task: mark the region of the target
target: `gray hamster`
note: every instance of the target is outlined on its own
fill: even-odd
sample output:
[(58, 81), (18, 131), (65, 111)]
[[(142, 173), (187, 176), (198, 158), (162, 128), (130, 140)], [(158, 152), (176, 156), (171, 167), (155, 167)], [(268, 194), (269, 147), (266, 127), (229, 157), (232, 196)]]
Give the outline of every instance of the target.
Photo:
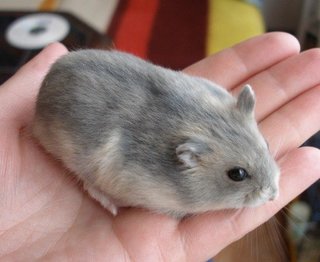
[(233, 97), (225, 89), (207, 80), (157, 66), (129, 54), (117, 51), (87, 50), (73, 51), (62, 57), (54, 64), (45, 78), (38, 95), (32, 133), (46, 150), (58, 159), (80, 179), (89, 194), (115, 215), (119, 206), (136, 206), (177, 217), (214, 210), (230, 208), (237, 208), (260, 205), (275, 198), (278, 193), (279, 170), (274, 160), (270, 155), (266, 141), (260, 133), (254, 118), (255, 96), (250, 86), (246, 85), (237, 97)]

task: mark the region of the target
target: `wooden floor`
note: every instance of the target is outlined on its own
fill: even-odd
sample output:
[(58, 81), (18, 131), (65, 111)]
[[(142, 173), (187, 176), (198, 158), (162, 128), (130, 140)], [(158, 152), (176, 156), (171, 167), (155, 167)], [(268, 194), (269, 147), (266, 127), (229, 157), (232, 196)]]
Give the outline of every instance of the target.
[(235, 262), (233, 261), (242, 262), (288, 262), (290, 261), (288, 248), (286, 242), (285, 235), (285, 231), (283, 226), (279, 226), (279, 221), (282, 219), (278, 217), (277, 218), (273, 218), (267, 222), (238, 241), (232, 244), (223, 250), (214, 258), (214, 262)]

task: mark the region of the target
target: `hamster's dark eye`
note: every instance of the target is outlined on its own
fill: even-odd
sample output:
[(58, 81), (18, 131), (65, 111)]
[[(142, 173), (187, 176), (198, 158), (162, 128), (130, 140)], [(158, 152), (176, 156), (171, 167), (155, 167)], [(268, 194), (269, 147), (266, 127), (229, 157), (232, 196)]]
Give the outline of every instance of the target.
[(245, 180), (248, 176), (248, 174), (246, 170), (242, 168), (237, 167), (232, 169), (228, 171), (227, 170), (228, 177), (232, 180), (238, 182)]

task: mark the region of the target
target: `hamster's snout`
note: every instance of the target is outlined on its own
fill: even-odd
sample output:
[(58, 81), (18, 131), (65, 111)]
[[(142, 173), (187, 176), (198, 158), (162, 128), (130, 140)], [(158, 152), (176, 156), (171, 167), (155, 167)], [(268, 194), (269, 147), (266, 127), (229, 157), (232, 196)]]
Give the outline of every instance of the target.
[(274, 200), (278, 197), (279, 193), (279, 192), (278, 188), (274, 187), (273, 187), (269, 190), (271, 191), (270, 194), (269, 201), (273, 201)]
[(260, 188), (255, 190), (250, 194), (247, 196), (245, 202), (246, 202), (246, 206), (255, 207), (265, 203), (269, 201), (273, 201), (274, 200), (278, 197), (279, 193), (278, 188), (276, 185), (269, 185), (271, 186), (264, 187), (260, 187)]
[(261, 198), (268, 200), (266, 201), (271, 201), (275, 200), (278, 196), (279, 192), (278, 193), (278, 189), (276, 185), (271, 185), (273, 186), (266, 187), (261, 189), (261, 190), (260, 194)]
[(269, 201), (272, 201), (276, 199), (276, 196), (275, 195), (271, 195), (269, 199)]

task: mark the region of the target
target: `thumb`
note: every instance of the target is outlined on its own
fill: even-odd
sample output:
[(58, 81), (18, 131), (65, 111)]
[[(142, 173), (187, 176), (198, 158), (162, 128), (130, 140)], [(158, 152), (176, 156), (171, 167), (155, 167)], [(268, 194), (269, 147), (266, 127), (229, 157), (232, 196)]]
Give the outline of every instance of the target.
[(41, 84), (44, 77), (53, 63), (61, 56), (67, 53), (67, 49), (60, 43), (55, 43), (50, 45), (43, 50), (36, 56), (26, 64), (13, 76), (0, 87), (0, 119), (5, 120), (16, 124), (20, 127), (25, 125), (33, 119), (35, 101)]

